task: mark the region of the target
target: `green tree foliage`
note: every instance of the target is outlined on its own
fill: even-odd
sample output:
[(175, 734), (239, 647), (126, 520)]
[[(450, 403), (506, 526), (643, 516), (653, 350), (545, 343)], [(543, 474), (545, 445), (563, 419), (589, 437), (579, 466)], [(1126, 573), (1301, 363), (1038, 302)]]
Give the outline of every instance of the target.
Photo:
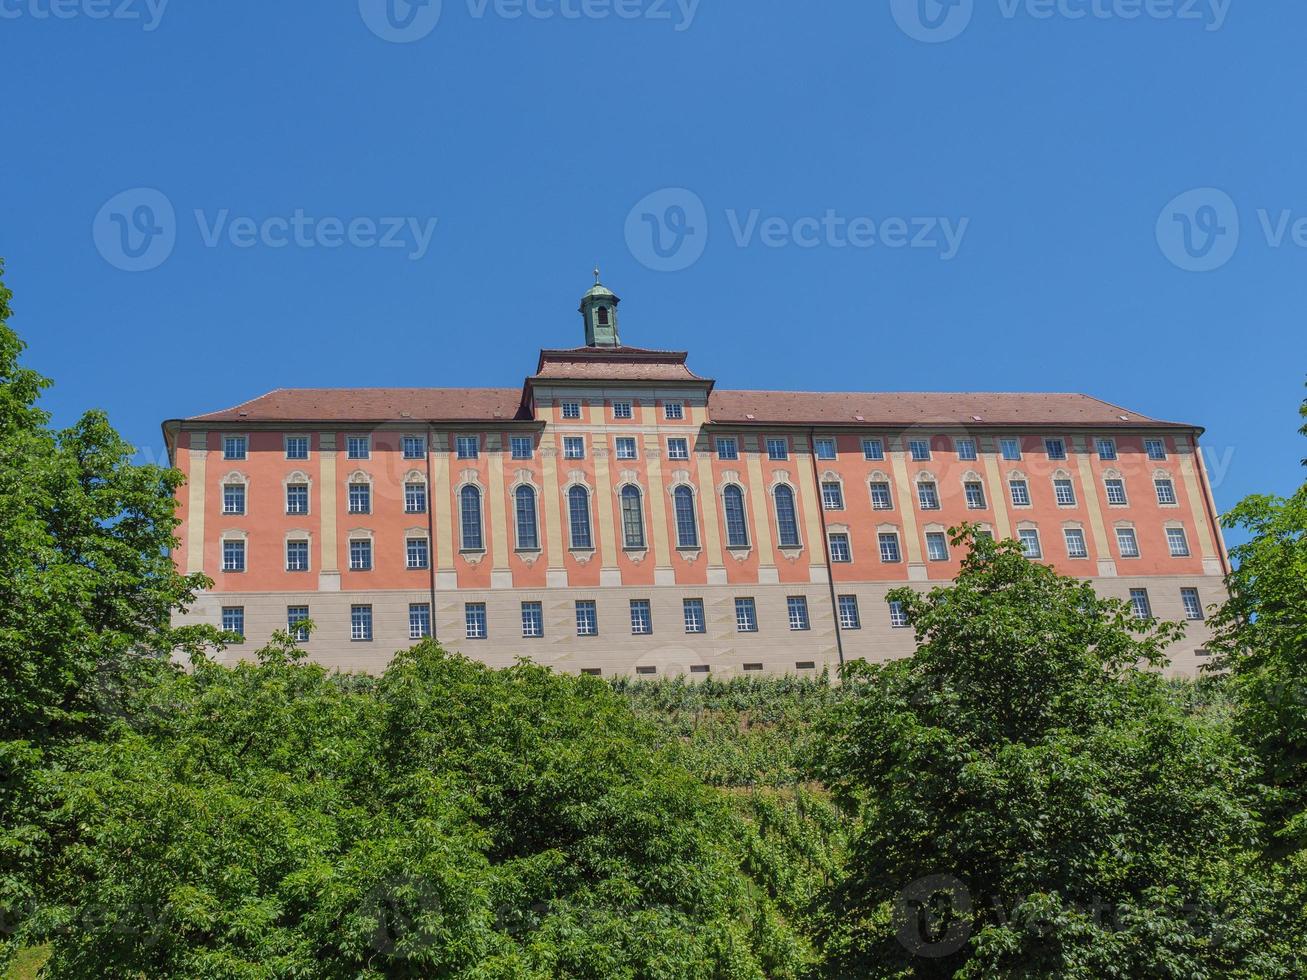
[(1122, 602), (1099, 598), (1090, 586), (1026, 560), (1013, 542), (998, 544), (964, 531), (956, 542), (969, 550), (956, 584), (924, 595), (904, 588), (890, 595), (903, 603), (921, 644), (914, 658), (882, 666), (855, 665), (847, 678), (856, 689), (828, 726), (827, 777), (839, 801), (858, 818), (844, 879), (835, 891), (827, 953), (840, 975), (924, 977), (1259, 977), (1295, 975), (1285, 964), (1294, 937), (1268, 938), (1258, 917), (1269, 896), (1251, 866), (1257, 828), (1247, 754), (1228, 729), (1185, 714), (1153, 669), (1165, 664), (1164, 650), (1183, 630), (1178, 624), (1138, 622)]

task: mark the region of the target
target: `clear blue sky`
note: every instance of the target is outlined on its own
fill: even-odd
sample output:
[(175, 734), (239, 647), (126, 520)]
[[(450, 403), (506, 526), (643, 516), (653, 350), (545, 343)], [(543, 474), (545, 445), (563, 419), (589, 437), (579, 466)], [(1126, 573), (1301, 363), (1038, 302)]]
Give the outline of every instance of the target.
[[(30, 363), (58, 381), (47, 403), (62, 423), (97, 405), (148, 454), (160, 452), (159, 420), (225, 407), (279, 386), (515, 386), (534, 365), (536, 348), (581, 342), (576, 305), (596, 261), (622, 299), (625, 342), (691, 350), (693, 367), (728, 388), (1084, 390), (1147, 414), (1205, 424), (1221, 508), (1256, 490), (1286, 492), (1301, 483), (1305, 443), (1295, 434), (1307, 365), (1307, 228), (1281, 222), (1307, 217), (1307, 89), (1302, 52), (1307, 5), (1240, 0), (927, 0), (785, 3), (774, 0), (534, 0), (445, 0), (441, 9), (370, 0), (335, 2), (62, 0), (64, 17), (47, 16), (51, 0), (0, 0), (0, 53), (5, 79), (0, 242)], [(331, 242), (339, 230), (316, 219), (407, 219), (397, 248), (382, 248), (357, 224), (353, 244), (273, 247), (296, 211), (316, 221), (300, 237)], [(898, 217), (924, 247), (900, 247)], [(176, 218), (160, 225), (160, 194)]]

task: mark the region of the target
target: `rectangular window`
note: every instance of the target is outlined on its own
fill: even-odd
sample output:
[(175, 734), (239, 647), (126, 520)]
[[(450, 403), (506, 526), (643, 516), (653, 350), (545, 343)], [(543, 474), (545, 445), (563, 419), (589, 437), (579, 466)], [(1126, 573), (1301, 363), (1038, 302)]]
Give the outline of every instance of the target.
[(940, 501), (936, 483), (929, 481), (922, 481), (917, 484), (920, 507), (924, 510), (940, 510)]
[(1000, 440), (1000, 447), (1002, 458), (1009, 461), (1016, 461), (1022, 459), (1020, 440), (1016, 438), (1004, 438)]
[(1067, 507), (1072, 507), (1076, 505), (1076, 497), (1072, 481), (1068, 479), (1054, 479), (1055, 498), (1058, 506)]
[(667, 402), (664, 407), (666, 420), (675, 421), (679, 421), (684, 419), (684, 404), (680, 402)]
[(617, 420), (629, 420), (633, 418), (633, 407), (632, 402), (626, 401), (618, 401), (613, 403), (613, 417)]
[(351, 641), (371, 641), (373, 637), (373, 618), (371, 605), (352, 605), (351, 610)]
[(637, 443), (635, 438), (629, 437), (618, 437), (616, 440), (616, 457), (620, 460), (633, 460), (637, 459)]
[(286, 544), (286, 566), (288, 571), (299, 572), (308, 571), (310, 567), (309, 540), (288, 540)]
[(684, 438), (672, 438), (668, 440), (668, 457), (672, 460), (689, 460), (688, 440)]
[(652, 633), (652, 626), (650, 600), (630, 600), (631, 631), (633, 635), (648, 635)]
[(871, 461), (883, 461), (885, 457), (884, 443), (882, 439), (878, 438), (868, 438), (861, 441), (865, 459)]
[(1116, 528), (1116, 535), (1121, 558), (1139, 558), (1140, 554), (1135, 531), (1129, 528)]
[(402, 440), (402, 450), (404, 458), (410, 460), (424, 459), (426, 455), (426, 445), (425, 438), (421, 436), (404, 436)]
[(487, 638), (487, 626), (486, 605), (482, 603), (465, 603), (465, 637), (470, 640), (483, 640)]
[(959, 460), (968, 461), (973, 461), (977, 459), (977, 451), (975, 439), (966, 438), (956, 440), (956, 448)]
[(830, 511), (844, 510), (844, 503), (841, 483), (834, 481), (822, 482), (822, 497), (824, 509)]
[(758, 625), (754, 598), (736, 598), (735, 604), (737, 631), (743, 633), (758, 632)]
[(788, 440), (784, 438), (770, 438), (766, 441), (768, 457), (770, 461), (783, 461), (788, 459)]
[(418, 640), (431, 637), (431, 612), (430, 605), (426, 603), (414, 603), (409, 605), (409, 639)]
[(245, 634), (244, 619), (244, 607), (235, 606), (233, 607), (223, 607), (221, 613), (223, 632), (239, 634), (243, 638)]
[(909, 447), (910, 454), (913, 461), (929, 461), (931, 458), (931, 448), (929, 440), (909, 440)]
[(1153, 618), (1150, 599), (1146, 588), (1130, 589), (1130, 600), (1133, 613), (1136, 619), (1148, 621)]
[(354, 571), (372, 571), (372, 541), (368, 539), (350, 539), (349, 548), (350, 561), (349, 568)]
[(300, 515), (309, 513), (309, 488), (307, 484), (287, 484), (286, 489), (286, 514), (291, 515)]
[(787, 600), (789, 627), (791, 631), (806, 631), (810, 629), (810, 625), (807, 598), (803, 596), (789, 596)]
[(1029, 507), (1031, 503), (1027, 481), (1021, 480), (1012, 480), (1009, 484), (1012, 504), (1017, 507)]
[(893, 506), (889, 482), (871, 482), (870, 489), (872, 505), (874, 510), (892, 510)]
[(532, 436), (513, 436), (510, 441), (511, 451), (511, 458), (514, 460), (529, 460), (533, 458), (534, 441)]
[(928, 560), (933, 561), (947, 561), (949, 557), (947, 537), (943, 532), (927, 532), (926, 537)]
[(244, 515), (246, 507), (246, 489), (244, 484), (228, 484), (223, 487), (223, 513), (229, 515)]
[(540, 638), (544, 636), (543, 625), (543, 611), (541, 602), (526, 601), (521, 603), (522, 634), (524, 638)]
[(468, 460), (479, 458), (479, 437), (475, 436), (456, 436), (456, 455), (458, 459)]
[(892, 563), (897, 563), (901, 561), (901, 554), (897, 532), (881, 532), (878, 537), (881, 562)]
[(1177, 499), (1173, 482), (1169, 479), (1159, 478), (1155, 480), (1156, 497), (1159, 505), (1166, 506), (1172, 506), (1177, 504)]
[(964, 484), (965, 497), (968, 509), (973, 510), (982, 510), (986, 509), (986, 501), (984, 489), (982, 483), (974, 481), (969, 481)]
[(370, 436), (351, 436), (347, 437), (347, 458), (355, 460), (364, 460), (370, 458)]
[(717, 453), (720, 460), (729, 461), (734, 461), (739, 459), (738, 446), (737, 440), (733, 437), (723, 437), (716, 440)]
[(1107, 501), (1109, 505), (1118, 506), (1126, 506), (1128, 502), (1123, 480), (1119, 479), (1107, 479), (1105, 483)]
[(578, 600), (575, 604), (577, 636), (598, 636), (596, 603), (592, 600)]
[(1096, 449), (1100, 460), (1109, 461), (1115, 460), (1118, 458), (1115, 440), (1110, 438), (1098, 438), (1096, 441)]
[(243, 460), (247, 459), (248, 445), (246, 436), (224, 436), (223, 441), (223, 454), (225, 460)]
[(1145, 442), (1145, 447), (1148, 459), (1154, 461), (1161, 461), (1167, 459), (1167, 453), (1164, 440), (1160, 439), (1147, 439)]
[(1166, 529), (1166, 536), (1171, 557), (1188, 557), (1190, 552), (1185, 529), (1181, 527), (1171, 527)]
[(706, 627), (704, 603), (702, 599), (691, 598), (683, 600), (683, 609), (685, 632), (689, 634), (702, 634), (706, 632)]
[(759, 672), (763, 670), (763, 663), (745, 663), (743, 666), (743, 670), (747, 672)]
[(562, 418), (566, 420), (577, 420), (581, 418), (581, 403), (577, 401), (564, 401), (562, 404)]
[(1019, 539), (1024, 555), (1029, 559), (1042, 559), (1042, 547), (1037, 529), (1021, 529), (1019, 533)]
[(837, 458), (836, 445), (836, 441), (831, 438), (823, 438), (815, 440), (816, 459), (821, 460), (834, 460)]
[(1054, 460), (1065, 460), (1067, 456), (1065, 441), (1059, 438), (1045, 438), (1046, 453), (1049, 459)]
[(1082, 529), (1068, 528), (1064, 532), (1068, 558), (1075, 559), (1083, 559), (1088, 557), (1086, 540)]
[(228, 540), (223, 542), (223, 572), (244, 572), (246, 568), (246, 549), (244, 540)]
[(1181, 595), (1185, 614), (1187, 619), (1197, 621), (1204, 619), (1204, 613), (1198, 590), (1194, 588), (1181, 588)]
[(846, 563), (851, 562), (851, 554), (849, 534), (841, 532), (834, 532), (829, 535), (831, 561), (837, 563)]
[(579, 460), (585, 458), (585, 443), (583, 437), (564, 437), (564, 458), (570, 460)]
[(307, 460), (309, 457), (309, 438), (306, 436), (288, 436), (285, 443), (286, 451), (286, 459), (291, 460)]
[(900, 629), (909, 627), (909, 622), (906, 610), (901, 601), (889, 601), (890, 623), (892, 628)]
[(295, 641), (299, 643), (308, 642), (310, 635), (308, 630), (301, 625), (309, 619), (309, 606), (287, 606), (287, 630)]
[(427, 569), (429, 565), (429, 545), (427, 538), (407, 538), (406, 543), (407, 568), (411, 570)]
[(860, 614), (857, 595), (840, 595), (837, 600), (840, 629), (853, 630), (860, 629)]
[(370, 513), (371, 487), (369, 483), (351, 483), (348, 489), (348, 512), (352, 514), (365, 514)]
[(427, 509), (426, 483), (405, 483), (405, 512), (411, 514), (425, 513)]

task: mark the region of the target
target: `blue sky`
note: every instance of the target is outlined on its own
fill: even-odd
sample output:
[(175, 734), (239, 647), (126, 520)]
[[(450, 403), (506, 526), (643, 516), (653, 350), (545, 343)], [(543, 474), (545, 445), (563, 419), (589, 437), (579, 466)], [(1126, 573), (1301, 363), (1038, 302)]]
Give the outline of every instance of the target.
[(309, 2), (78, 0), (0, 0), (0, 53), (6, 75), (0, 238), (29, 362), (58, 381), (47, 403), (64, 424), (86, 407), (102, 407), (147, 456), (160, 454), (159, 420), (225, 407), (279, 386), (515, 386), (534, 365), (536, 348), (581, 342), (577, 303), (596, 261), (621, 297), (625, 342), (691, 350), (693, 367), (728, 388), (1083, 390), (1143, 413), (1204, 424), (1221, 508), (1254, 491), (1288, 492), (1302, 481), (1297, 415), (1307, 366), (1307, 144), (1303, 4), (1212, 0), (868, 0), (801, 5), (768, 0), (448, 0), (410, 8), (404, 0)]

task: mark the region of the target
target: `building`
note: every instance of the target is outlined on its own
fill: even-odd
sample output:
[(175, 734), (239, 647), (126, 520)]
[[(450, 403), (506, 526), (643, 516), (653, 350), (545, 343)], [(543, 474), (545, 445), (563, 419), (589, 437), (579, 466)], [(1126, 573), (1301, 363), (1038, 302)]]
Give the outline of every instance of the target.
[(1227, 561), (1194, 426), (1159, 421), (1082, 394), (842, 393), (720, 390), (688, 368), (686, 353), (624, 347), (618, 333), (618, 297), (598, 284), (581, 300), (586, 346), (541, 352), (536, 370), (519, 389), (280, 389), (233, 408), (164, 424), (171, 459), (189, 478), (180, 495), (179, 567), (215, 581), (183, 621), (213, 623), (245, 634), (252, 646), (309, 616), (317, 627), (304, 645), (312, 658), (332, 667), (380, 672), (397, 650), (426, 635), (495, 666), (524, 657), (568, 671), (651, 675), (809, 672), (859, 657), (878, 661), (911, 653), (915, 640), (885, 596), (892, 587), (948, 582), (960, 567), (946, 530), (965, 521), (1021, 541), (1031, 556), (1133, 603), (1140, 615), (1191, 620), (1187, 640), (1173, 651), (1173, 670), (1192, 674), (1204, 660), (1204, 610), (1222, 598)]

